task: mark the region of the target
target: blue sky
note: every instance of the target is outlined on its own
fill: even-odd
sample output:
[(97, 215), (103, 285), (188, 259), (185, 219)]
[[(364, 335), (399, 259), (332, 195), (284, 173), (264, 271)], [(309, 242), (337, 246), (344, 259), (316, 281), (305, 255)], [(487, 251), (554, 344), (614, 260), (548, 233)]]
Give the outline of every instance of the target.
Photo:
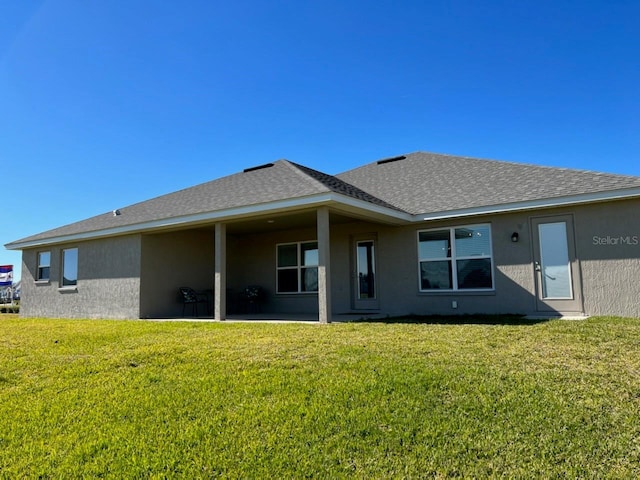
[[(4, 165), (5, 204), (0, 244), (284, 157), (331, 174), (381, 158), (419, 150), (625, 174), (640, 175), (640, 2), (629, 0), (587, 1), (348, 1), (199, 1), (163, 2), (139, 0), (102, 2), (5, 0), (0, 7), (0, 165)], [(0, 264), (14, 264), (19, 279), (20, 253), (0, 250)]]

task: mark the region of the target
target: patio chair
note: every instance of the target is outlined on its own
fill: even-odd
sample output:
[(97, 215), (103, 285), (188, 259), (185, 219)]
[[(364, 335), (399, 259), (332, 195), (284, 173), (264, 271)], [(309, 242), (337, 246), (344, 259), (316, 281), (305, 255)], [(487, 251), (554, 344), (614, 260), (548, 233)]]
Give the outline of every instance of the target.
[(196, 318), (198, 315), (198, 304), (204, 304), (208, 306), (208, 298), (204, 295), (196, 293), (196, 291), (189, 287), (179, 287), (179, 298), (182, 303), (183, 307), (182, 312), (182, 316), (186, 315), (185, 314), (185, 310), (187, 305), (192, 305), (193, 314)]
[(244, 299), (246, 303), (246, 313), (260, 313), (261, 309), (261, 305), (264, 299), (264, 292), (263, 288), (257, 285), (250, 285), (245, 288), (243, 293)]

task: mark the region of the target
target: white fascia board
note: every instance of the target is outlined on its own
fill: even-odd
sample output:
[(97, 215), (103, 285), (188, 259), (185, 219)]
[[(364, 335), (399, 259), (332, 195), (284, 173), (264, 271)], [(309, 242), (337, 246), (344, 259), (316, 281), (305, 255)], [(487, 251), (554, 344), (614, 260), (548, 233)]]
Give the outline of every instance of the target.
[(237, 207), (223, 210), (163, 219), (94, 231), (65, 235), (30, 241), (7, 244), (5, 247), (11, 250), (19, 250), (41, 246), (65, 243), (158, 230), (182, 226), (193, 226), (205, 223), (233, 220), (263, 214), (331, 204), (362, 212), (373, 218), (393, 220), (393, 223), (407, 223), (497, 213), (555, 207), (577, 204), (637, 197), (640, 197), (640, 187), (615, 191), (601, 192), (563, 197), (447, 211), (413, 215), (397, 210), (332, 192), (324, 193), (301, 198), (287, 199), (262, 204)]
[(43, 239), (8, 244), (10, 250), (17, 250), (55, 244), (69, 243), (100, 238), (153, 231), (182, 226), (189, 226), (220, 221), (225, 221), (264, 214), (298, 209), (306, 207), (335, 204), (342, 204), (377, 215), (392, 217), (397, 220), (410, 222), (412, 217), (408, 214), (392, 209), (331, 192), (306, 197), (282, 200), (261, 204), (237, 207), (223, 210), (169, 218), (105, 229), (59, 236)]
[(553, 198), (497, 205), (485, 206), (472, 208), (430, 213), (420, 214), (414, 216), (415, 222), (470, 216), (477, 215), (503, 213), (541, 208), (548, 208), (621, 199), (639, 197), (640, 195), (640, 188), (634, 188), (623, 190), (591, 193), (557, 198)]

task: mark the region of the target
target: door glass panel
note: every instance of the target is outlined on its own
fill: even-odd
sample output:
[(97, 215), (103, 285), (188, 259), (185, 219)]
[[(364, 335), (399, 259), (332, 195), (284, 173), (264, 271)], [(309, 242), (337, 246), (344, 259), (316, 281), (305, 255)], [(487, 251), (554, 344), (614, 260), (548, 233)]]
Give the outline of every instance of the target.
[(555, 223), (547, 223), (539, 225), (540, 253), (541, 260), (542, 294), (544, 299), (572, 299), (571, 276), (566, 230), (566, 222), (557, 222)]
[(375, 266), (374, 243), (373, 241), (363, 241), (357, 243), (357, 256), (358, 288), (358, 299), (376, 299), (375, 278)]

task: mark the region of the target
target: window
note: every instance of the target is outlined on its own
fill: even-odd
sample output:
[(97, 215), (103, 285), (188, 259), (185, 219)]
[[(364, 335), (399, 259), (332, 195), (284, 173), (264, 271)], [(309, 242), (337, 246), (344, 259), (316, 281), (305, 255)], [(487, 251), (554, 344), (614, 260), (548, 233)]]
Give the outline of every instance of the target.
[(376, 298), (375, 276), (375, 254), (374, 250), (375, 246), (372, 240), (357, 242), (356, 255), (357, 271), (358, 275), (357, 280), (357, 296), (358, 300), (367, 300)]
[(36, 281), (49, 281), (50, 277), (50, 252), (38, 252), (38, 261), (37, 268)]
[(418, 247), (420, 286), (420, 291), (449, 290), (453, 291), (476, 290), (488, 290), (493, 289), (493, 266), (491, 244), (491, 230), (490, 225), (476, 225), (418, 232)]
[(277, 293), (295, 293), (318, 292), (318, 245), (316, 241), (312, 242), (301, 242), (277, 245)]
[(77, 285), (78, 273), (78, 249), (76, 248), (62, 250), (62, 272), (61, 285), (62, 287), (75, 286)]

